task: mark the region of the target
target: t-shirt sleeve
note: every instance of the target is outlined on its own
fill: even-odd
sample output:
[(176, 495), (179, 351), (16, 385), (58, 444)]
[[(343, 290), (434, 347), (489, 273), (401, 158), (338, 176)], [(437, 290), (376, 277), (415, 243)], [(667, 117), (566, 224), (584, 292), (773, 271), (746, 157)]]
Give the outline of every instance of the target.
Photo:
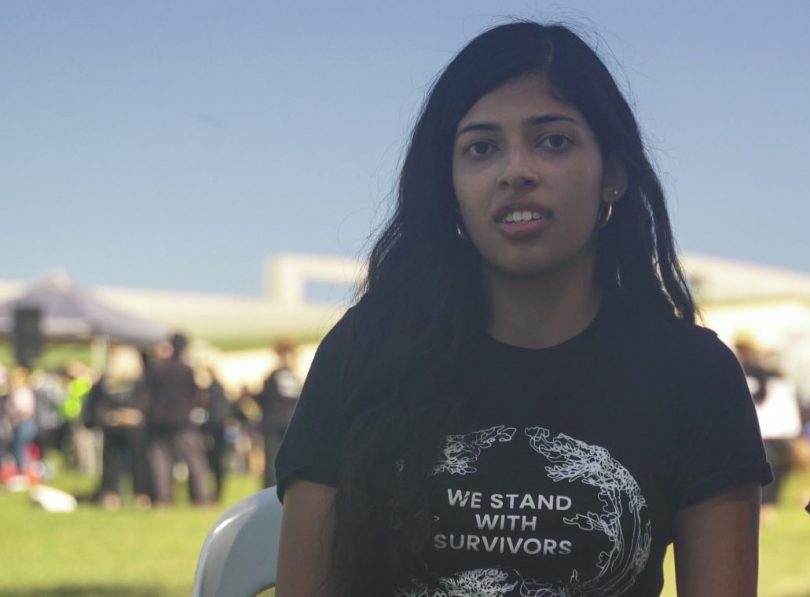
[(325, 337), (319, 346), (302, 389), (300, 398), (276, 459), (277, 490), (279, 498), (283, 501), (284, 491), (292, 479), (301, 479), (332, 486), (336, 485), (339, 459), (339, 449), (344, 430), (342, 375), (349, 351), (350, 310)]
[(773, 479), (766, 459), (755, 410), (743, 372), (733, 352), (715, 336), (707, 333), (691, 356), (690, 365), (680, 372), (686, 381), (683, 391), (677, 438), (676, 469), (674, 491), (674, 505), (676, 510), (695, 504), (727, 488), (750, 483), (768, 484)]

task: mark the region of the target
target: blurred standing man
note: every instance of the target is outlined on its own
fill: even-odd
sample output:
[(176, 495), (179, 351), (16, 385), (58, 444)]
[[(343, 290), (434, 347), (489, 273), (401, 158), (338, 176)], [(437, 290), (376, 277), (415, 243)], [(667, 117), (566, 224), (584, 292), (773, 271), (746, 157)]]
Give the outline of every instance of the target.
[(265, 381), (261, 392), (256, 398), (262, 413), (262, 429), (264, 440), (265, 461), (263, 483), (265, 488), (276, 484), (275, 465), (275, 458), (295, 409), (301, 390), (301, 382), (293, 371), (296, 345), (291, 340), (281, 340), (276, 345), (275, 349), (278, 356), (278, 366), (268, 377)]
[(149, 368), (146, 375), (148, 396), (147, 423), (148, 427), (148, 454), (153, 476), (153, 505), (160, 508), (173, 502), (173, 467), (175, 455), (179, 456), (188, 467), (191, 498), (195, 504), (206, 504), (211, 502), (207, 485), (208, 472), (202, 435), (197, 427), (192, 424), (190, 417), (191, 410), (197, 405), (199, 390), (195, 382), (192, 369), (180, 359), (187, 344), (187, 338), (181, 334), (174, 334), (168, 343), (158, 347), (158, 358)]
[(133, 494), (136, 508), (147, 509), (151, 506), (151, 475), (146, 453), (145, 430), (143, 426), (144, 404), (147, 396), (144, 390), (144, 373), (141, 360), (132, 349), (117, 347), (110, 352), (105, 371), (91, 389), (84, 406), (83, 420), (87, 428), (100, 428), (103, 437), (101, 482), (97, 494), (98, 503), (106, 510), (118, 510), (122, 503), (122, 480), (126, 474), (131, 474)]
[(206, 451), (207, 461), (214, 478), (214, 500), (218, 503), (222, 500), (225, 470), (224, 461), (227, 443), (225, 434), (226, 424), (233, 415), (233, 407), (222, 384), (218, 379), (213, 368), (209, 367), (205, 373), (207, 385), (203, 392), (205, 407), (207, 411), (207, 418), (202, 427)]

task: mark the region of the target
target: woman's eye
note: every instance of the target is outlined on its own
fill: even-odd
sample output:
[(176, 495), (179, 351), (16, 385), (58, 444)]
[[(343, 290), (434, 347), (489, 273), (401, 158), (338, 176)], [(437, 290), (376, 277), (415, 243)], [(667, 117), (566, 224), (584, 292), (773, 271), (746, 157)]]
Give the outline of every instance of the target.
[(540, 147), (553, 151), (562, 151), (568, 148), (568, 147), (572, 142), (570, 138), (562, 134), (551, 134), (542, 138), (539, 142)]
[(479, 141), (474, 143), (473, 143), (467, 148), (467, 152), (474, 157), (485, 157), (492, 153), (495, 148), (493, 144), (489, 142), (483, 141)]

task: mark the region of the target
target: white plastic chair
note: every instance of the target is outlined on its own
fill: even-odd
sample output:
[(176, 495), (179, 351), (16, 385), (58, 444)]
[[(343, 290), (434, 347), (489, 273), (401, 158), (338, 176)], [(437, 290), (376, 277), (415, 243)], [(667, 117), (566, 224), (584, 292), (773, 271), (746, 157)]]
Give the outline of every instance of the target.
[(193, 597), (252, 597), (264, 590), (275, 586), (278, 548), (281, 526), (282, 507), (277, 497), (276, 487), (270, 487), (248, 497), (234, 505), (223, 514), (207, 535), (199, 555), (192, 593)]

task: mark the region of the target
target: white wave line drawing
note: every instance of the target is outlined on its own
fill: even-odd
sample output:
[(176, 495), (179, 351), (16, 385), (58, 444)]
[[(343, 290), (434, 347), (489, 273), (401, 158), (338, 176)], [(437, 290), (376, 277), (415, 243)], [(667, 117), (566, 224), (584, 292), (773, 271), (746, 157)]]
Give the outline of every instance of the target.
[(417, 582), (411, 589), (399, 589), (395, 591), (395, 597), (504, 597), (509, 595), (519, 583), (518, 579), (510, 583), (508, 571), (494, 568), (486, 569), (472, 569), (459, 572), (449, 577), (439, 579), (440, 588), (429, 590), (425, 584)]
[(445, 472), (450, 474), (465, 475), (478, 471), (474, 464), (478, 459), (482, 450), (489, 448), (496, 442), (506, 442), (511, 441), (516, 431), (516, 427), (507, 427), (500, 425), (466, 434), (450, 435), (446, 437), (442, 456), (432, 469), (432, 476)]
[[(620, 595), (635, 583), (636, 578), (646, 565), (649, 555), (651, 540), (650, 522), (642, 523), (641, 512), (646, 506), (646, 502), (635, 479), (605, 448), (583, 442), (561, 433), (551, 438), (549, 430), (541, 427), (530, 427), (525, 430), (531, 448), (554, 464), (544, 467), (553, 482), (576, 481), (599, 489), (598, 497), (602, 505), (601, 513), (590, 512), (563, 518), (564, 522), (586, 531), (602, 532), (612, 544), (611, 550), (600, 552), (597, 564), (598, 572), (593, 578), (580, 580), (577, 569), (573, 570), (571, 577), (565, 585), (538, 582), (527, 578), (521, 585), (521, 595), (528, 597), (588, 597)], [(632, 519), (633, 527), (628, 541), (620, 524), (625, 504)]]
[(394, 593), (394, 597), (441, 597), (438, 593), (429, 591), (426, 585), (414, 583), (413, 587), (407, 588), (395, 588)]

